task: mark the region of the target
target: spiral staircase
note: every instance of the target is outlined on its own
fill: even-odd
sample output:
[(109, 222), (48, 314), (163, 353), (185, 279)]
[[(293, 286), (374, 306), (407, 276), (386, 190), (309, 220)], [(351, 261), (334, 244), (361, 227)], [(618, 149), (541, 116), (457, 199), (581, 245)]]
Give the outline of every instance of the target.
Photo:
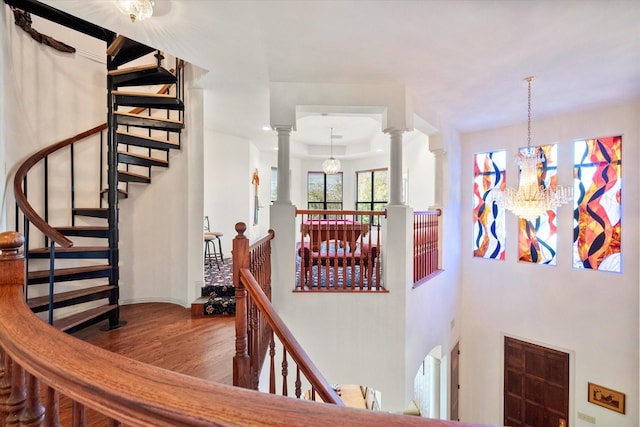
[[(152, 168), (169, 168), (170, 152), (180, 149), (184, 104), (182, 100), (182, 61), (175, 58), (175, 67), (167, 70), (163, 54), (155, 49), (76, 18), (37, 2), (29, 1), (5, 0), (5, 3), (107, 41), (107, 123), (44, 148), (28, 158), (18, 169), (14, 183), (16, 202), (16, 230), (21, 226), (26, 238), (25, 253), (27, 257), (27, 303), (32, 310), (57, 328), (70, 333), (108, 318), (108, 329), (114, 329), (124, 324), (119, 315), (119, 217), (119, 202), (129, 197), (129, 186), (151, 184)], [(84, 178), (74, 175), (73, 146), (100, 133), (101, 165), (91, 169), (100, 175), (101, 188), (91, 206), (77, 206), (73, 198), (75, 182)], [(56, 158), (51, 154), (66, 149), (71, 150), (71, 207), (66, 224), (49, 223), (47, 207), (50, 203), (46, 180), (47, 169)], [(28, 172), (36, 165), (44, 163), (45, 175), (44, 201), (35, 202), (27, 198)], [(35, 211), (31, 204), (44, 206), (44, 213)], [(29, 237), (30, 230), (43, 236)], [(102, 147), (104, 138), (107, 146)]]

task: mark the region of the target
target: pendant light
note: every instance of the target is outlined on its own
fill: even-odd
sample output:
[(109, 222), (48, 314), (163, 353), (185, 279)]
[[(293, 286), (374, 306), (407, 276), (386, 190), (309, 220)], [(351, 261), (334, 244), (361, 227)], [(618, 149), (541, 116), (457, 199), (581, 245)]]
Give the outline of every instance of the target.
[(335, 174), (340, 172), (341, 165), (340, 161), (333, 156), (333, 128), (330, 128), (330, 142), (331, 146), (330, 157), (324, 161), (322, 166), (325, 174)]

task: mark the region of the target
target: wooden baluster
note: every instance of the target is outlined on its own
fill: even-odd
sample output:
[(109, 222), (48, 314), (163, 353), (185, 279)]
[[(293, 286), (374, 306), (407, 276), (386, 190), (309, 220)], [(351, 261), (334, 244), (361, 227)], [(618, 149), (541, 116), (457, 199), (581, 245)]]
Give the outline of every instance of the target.
[(86, 427), (86, 411), (85, 406), (78, 402), (74, 400), (72, 404), (72, 427)]
[(110, 418), (108, 421), (108, 427), (122, 427), (123, 425), (121, 422)]
[(30, 373), (26, 373), (27, 389), (27, 396), (26, 405), (20, 417), (20, 427), (38, 427), (43, 425), (45, 410), (40, 401), (40, 383), (39, 379)]
[(282, 368), (282, 377), (283, 381), (282, 386), (282, 395), (284, 396), (288, 396), (288, 387), (287, 383), (288, 379), (288, 368), (287, 353), (286, 348), (283, 347), (283, 351)]
[(295, 390), (295, 394), (296, 398), (300, 399), (301, 395), (301, 383), (300, 372), (300, 368), (297, 364), (296, 367), (296, 371)]
[(14, 361), (12, 365), (12, 370), (11, 374), (12, 378), (11, 385), (11, 393), (8, 398), (6, 404), (7, 411), (9, 414), (6, 419), (6, 426), (9, 427), (20, 426), (20, 418), (25, 405), (26, 397), (25, 376), (24, 369), (19, 364)]
[(270, 349), (269, 351), (270, 361), (270, 365), (269, 376), (270, 380), (269, 387), (269, 393), (274, 394), (276, 393), (275, 372), (275, 346), (274, 335), (271, 331), (271, 337), (269, 345)]
[(248, 352), (247, 321), (247, 302), (246, 297), (247, 293), (240, 279), (240, 268), (249, 268), (249, 244), (248, 240), (244, 234), (247, 226), (243, 223), (237, 223), (235, 227), (237, 234), (233, 241), (232, 261), (233, 269), (233, 282), (235, 287), (236, 305), (235, 328), (236, 326), (236, 353), (233, 359), (233, 382), (234, 386), (246, 388), (250, 388), (250, 361)]
[(259, 326), (259, 312), (255, 303), (252, 303), (250, 310), (250, 318), (252, 334), (251, 337), (251, 352), (250, 357), (252, 361), (250, 365), (252, 366), (251, 374), (252, 388), (258, 391), (259, 374), (259, 370), (262, 363), (262, 359), (263, 355), (261, 350), (260, 339), (261, 332)]
[(7, 402), (11, 393), (11, 377), (12, 367), (13, 363), (11, 358), (5, 352), (4, 356), (3, 367), (3, 375), (0, 381), (0, 426), (4, 427), (6, 424), (6, 419), (9, 414)]
[(60, 408), (59, 401), (59, 396), (58, 391), (47, 385), (46, 390), (45, 401), (45, 405), (46, 409), (45, 414), (44, 426), (49, 427), (61, 427), (59, 419)]

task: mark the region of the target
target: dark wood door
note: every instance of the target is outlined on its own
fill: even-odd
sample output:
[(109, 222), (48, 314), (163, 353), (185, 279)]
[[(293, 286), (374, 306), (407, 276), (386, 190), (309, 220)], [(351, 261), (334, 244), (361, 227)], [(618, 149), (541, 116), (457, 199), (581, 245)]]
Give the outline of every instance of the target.
[(511, 338), (505, 337), (504, 388), (504, 425), (515, 427), (568, 427), (569, 385), (569, 354)]
[(459, 353), (459, 342), (454, 347), (451, 352), (451, 380), (450, 407), (450, 419), (455, 421), (459, 421)]

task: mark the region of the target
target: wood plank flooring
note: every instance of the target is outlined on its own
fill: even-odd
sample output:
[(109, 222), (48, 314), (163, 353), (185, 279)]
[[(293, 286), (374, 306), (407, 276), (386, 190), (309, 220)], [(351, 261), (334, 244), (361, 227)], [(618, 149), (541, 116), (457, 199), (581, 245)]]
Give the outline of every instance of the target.
[(163, 303), (144, 303), (121, 306), (120, 318), (128, 324), (116, 330), (104, 331), (99, 330), (106, 322), (101, 323), (77, 332), (73, 336), (97, 346), (139, 361), (187, 375), (225, 384), (232, 385), (232, 361), (235, 351), (235, 317), (225, 317), (191, 318), (190, 309), (175, 304)]
[[(103, 322), (77, 332), (72, 335), (97, 346), (139, 361), (187, 375), (225, 384), (232, 385), (232, 361), (235, 351), (235, 317), (225, 317), (191, 318), (190, 309), (167, 303), (144, 303), (120, 306), (120, 319), (126, 321), (127, 325), (119, 329), (108, 331), (99, 330), (108, 323)], [(76, 424), (77, 420), (73, 420), (72, 402), (64, 396), (60, 396), (60, 424), (64, 426), (77, 425), (85, 425), (95, 427), (106, 427), (111, 425), (103, 415), (87, 409), (82, 423)]]

